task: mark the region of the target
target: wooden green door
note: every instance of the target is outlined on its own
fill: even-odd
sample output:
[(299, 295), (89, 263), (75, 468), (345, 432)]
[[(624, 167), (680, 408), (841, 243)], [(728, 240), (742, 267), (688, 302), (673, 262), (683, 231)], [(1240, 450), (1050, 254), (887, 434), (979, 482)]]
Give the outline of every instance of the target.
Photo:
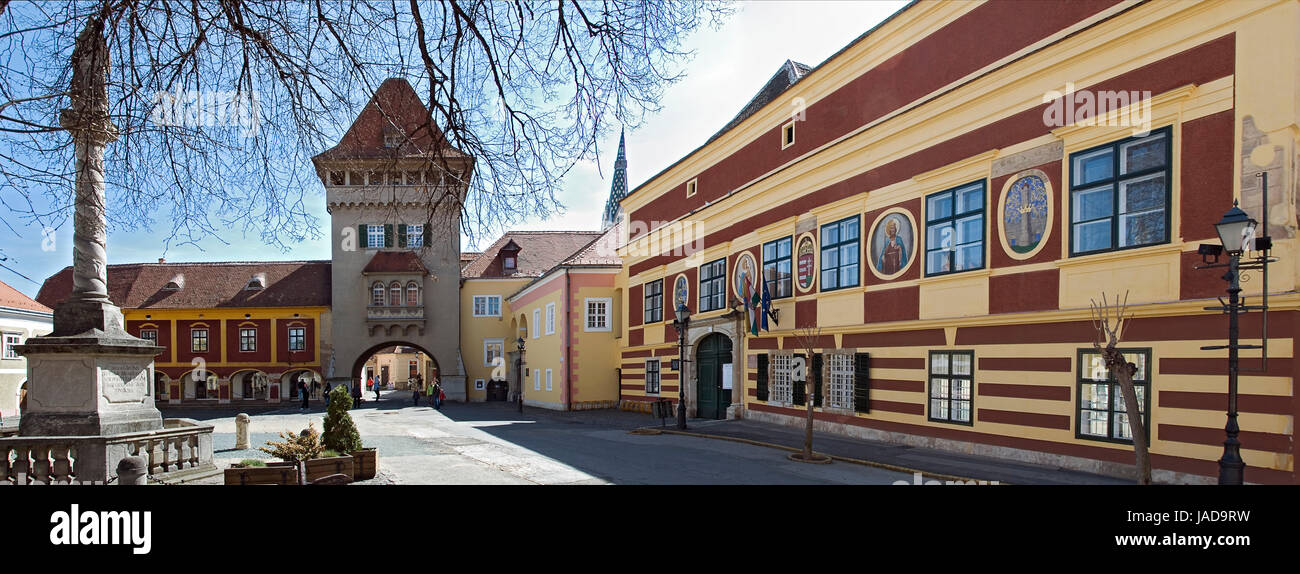
[(720, 334), (713, 334), (701, 341), (697, 351), (698, 370), (697, 391), (697, 418), (724, 419), (730, 403), (731, 389), (724, 389), (724, 365), (730, 365), (732, 360), (732, 347), (729, 338)]

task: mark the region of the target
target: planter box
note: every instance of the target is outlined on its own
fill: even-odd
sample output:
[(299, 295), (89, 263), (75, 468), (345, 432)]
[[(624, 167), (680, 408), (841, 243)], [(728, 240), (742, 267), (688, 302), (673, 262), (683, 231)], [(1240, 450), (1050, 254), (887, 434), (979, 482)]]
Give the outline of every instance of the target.
[(336, 457), (315, 459), (306, 461), (306, 481), (310, 483), (320, 478), (334, 474), (343, 474), (355, 480), (354, 467), (354, 459), (350, 454)]
[(298, 471), (292, 466), (277, 465), (277, 466), (235, 468), (228, 468), (224, 470), (224, 481), (226, 485), (298, 485)]
[(377, 450), (373, 448), (360, 449), (349, 453), (354, 460), (355, 470), (354, 480), (366, 480), (374, 478), (377, 472)]

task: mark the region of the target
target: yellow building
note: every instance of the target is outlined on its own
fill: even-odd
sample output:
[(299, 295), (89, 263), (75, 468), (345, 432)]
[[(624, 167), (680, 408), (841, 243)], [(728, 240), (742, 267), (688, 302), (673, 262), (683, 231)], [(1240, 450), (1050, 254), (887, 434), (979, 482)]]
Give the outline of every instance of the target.
[[(618, 286), (627, 290), (621, 366), (625, 407), (684, 394), (692, 414), (803, 424), (804, 387), (792, 381), (792, 369), (807, 346), (818, 428), (856, 437), (1024, 460), (1113, 475), (1131, 475), (1133, 456), (1124, 403), (1093, 351), (1089, 301), (1125, 295), (1134, 318), (1122, 344), (1138, 369), (1137, 382), (1158, 482), (1209, 482), (1218, 474), (1227, 405), (1227, 351), (1200, 348), (1227, 343), (1227, 319), (1204, 309), (1226, 290), (1222, 269), (1200, 270), (1199, 244), (1218, 242), (1214, 225), (1236, 200), (1254, 219), (1263, 220), (1260, 172), (1268, 173), (1268, 220), (1257, 233), (1273, 237), (1267, 371), (1243, 373), (1240, 385), (1241, 448), (1247, 482), (1296, 484), (1294, 425), (1300, 409), (1293, 386), (1298, 313), (1296, 232), (1300, 81), (1300, 2), (1265, 2), (914, 2), (815, 68), (787, 61), (742, 113), (709, 142), (638, 187), (621, 202), (629, 230)], [(747, 336), (746, 283), (761, 275), (771, 300), (770, 330)], [(684, 391), (669, 363), (678, 354), (673, 311), (680, 302), (691, 312)], [(1259, 312), (1242, 319), (1243, 343), (1260, 343)], [(1257, 303), (1262, 278), (1253, 273), (1243, 293)], [(1258, 351), (1243, 351), (1243, 370), (1259, 368)]]
[[(518, 312), (517, 304), (526, 306), (532, 299), (512, 304), (512, 296), (544, 276), (548, 276), (560, 265), (601, 237), (601, 232), (559, 231), (513, 231), (505, 234), (461, 269), (461, 354), (467, 379), (468, 401), (515, 400), (519, 382), (517, 340), (524, 338), (528, 362), (539, 360), (544, 351), (533, 352), (531, 326), (542, 326), (544, 309), (529, 308), (527, 313)], [(555, 408), (563, 402), (555, 401), (537, 405)], [(563, 323), (563, 316), (554, 315), (552, 325)], [(528, 377), (536, 376), (530, 366), (524, 366)], [(557, 381), (555, 367), (552, 367), (552, 389)], [(561, 357), (559, 347), (551, 350), (552, 356)], [(617, 272), (618, 264), (614, 264), (613, 272)]]
[[(300, 401), (298, 382), (303, 383), (312, 399), (322, 399), (323, 378), (329, 374), (321, 356), (328, 356), (328, 323), (330, 307), (329, 261), (242, 263), (160, 263), (109, 265), (109, 298), (122, 309), (128, 332), (165, 348), (155, 359), (155, 400), (174, 406), (261, 405)], [(66, 268), (45, 281), (36, 299), (54, 308), (72, 292), (71, 268)]]

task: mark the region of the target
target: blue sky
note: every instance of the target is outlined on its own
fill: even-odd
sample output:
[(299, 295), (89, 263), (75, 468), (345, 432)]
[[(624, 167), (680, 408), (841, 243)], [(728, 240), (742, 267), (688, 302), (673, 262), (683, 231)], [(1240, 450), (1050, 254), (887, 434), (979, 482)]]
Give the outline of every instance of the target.
[[(685, 66), (687, 77), (666, 90), (661, 111), (649, 118), (640, 129), (627, 133), (628, 183), (631, 190), (703, 144), (751, 99), (787, 58), (815, 66), (907, 4), (899, 1), (742, 2), (737, 13), (719, 30), (701, 29), (686, 44), (697, 53)], [(187, 245), (164, 248), (162, 230), (114, 229), (109, 233), (109, 263), (152, 262), (163, 256), (170, 262), (329, 259), (330, 252), (323, 186), (306, 192), (311, 212), (322, 222), (321, 238), (298, 243), (285, 253), (261, 243), (257, 228), (227, 231), (220, 239), (209, 239), (196, 246)], [(597, 230), (609, 190), (618, 138), (617, 131), (601, 144), (601, 166), (593, 162), (579, 165), (568, 173), (558, 199), (566, 209), (547, 220), (526, 220), (510, 227), (519, 230)], [(9, 270), (0, 269), (1, 280), (34, 297), (41, 281), (71, 263), (71, 224), (56, 231), (53, 251), (43, 251), (41, 229), (16, 227), (19, 237), (4, 233), (5, 265), (37, 282), (28, 281)], [(500, 232), (474, 243), (462, 237), (463, 251), (486, 247)]]

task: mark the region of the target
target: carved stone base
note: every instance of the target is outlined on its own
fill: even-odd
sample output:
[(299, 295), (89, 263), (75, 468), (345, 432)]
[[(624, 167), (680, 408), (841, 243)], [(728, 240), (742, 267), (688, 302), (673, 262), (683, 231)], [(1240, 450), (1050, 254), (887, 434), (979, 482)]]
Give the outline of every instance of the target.
[(153, 358), (162, 348), (120, 332), (107, 334), (97, 329), (79, 335), (34, 337), (16, 349), (27, 359), (28, 405), (20, 424), (19, 436), (73, 436), (106, 435), (163, 429), (162, 418), (154, 403)]
[(127, 335), (123, 327), (124, 323), (121, 309), (105, 301), (70, 299), (58, 305), (54, 313), (53, 336), (65, 337), (91, 333), (96, 331), (119, 338)]

